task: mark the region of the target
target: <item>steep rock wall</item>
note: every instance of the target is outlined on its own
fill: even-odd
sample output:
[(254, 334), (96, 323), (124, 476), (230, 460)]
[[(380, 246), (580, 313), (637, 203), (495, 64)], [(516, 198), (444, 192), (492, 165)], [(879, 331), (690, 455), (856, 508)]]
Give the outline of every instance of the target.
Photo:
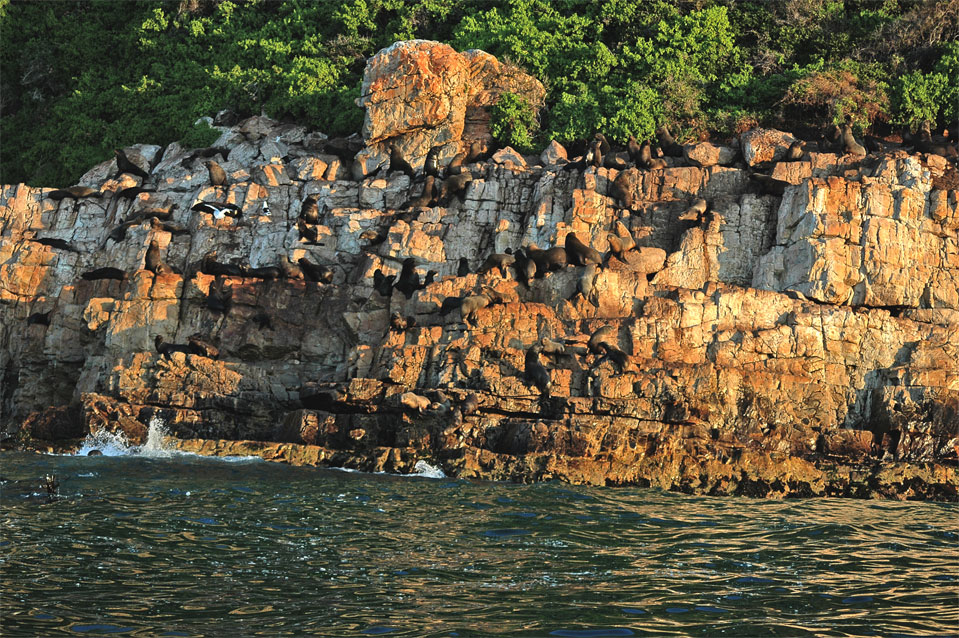
[[(356, 180), (346, 160), (323, 152), (317, 133), (256, 118), (226, 130), (218, 142), (229, 185), (212, 186), (202, 158), (181, 147), (139, 147), (157, 191), (126, 198), (118, 193), (142, 180), (117, 171), (113, 161), (94, 167), (81, 181), (102, 195), (53, 201), (48, 189), (9, 184), (0, 191), (0, 406), (7, 437), (70, 438), (99, 427), (120, 428), (136, 439), (159, 417), (185, 447), (213, 453), (256, 449), (270, 458), (404, 472), (422, 458), (458, 476), (648, 485), (705, 493), (869, 495), (954, 498), (959, 392), (959, 209), (956, 191), (936, 187), (954, 168), (934, 158), (898, 152), (861, 159), (812, 152), (802, 162), (766, 162), (779, 194), (742, 162), (726, 166), (569, 170), (506, 151), (467, 167), (474, 180), (445, 206), (400, 208), (421, 187), (399, 172)], [(637, 237), (638, 249), (594, 272), (573, 265), (525, 285), (498, 272), (475, 273), (488, 254), (531, 244), (561, 246), (570, 231), (602, 252), (617, 221)], [(197, 266), (213, 250), (217, 262), (262, 267), (305, 257), (334, 271), (332, 283), (203, 274)], [(396, 290), (386, 298), (374, 290), (374, 271), (396, 274), (409, 256), (437, 278), (409, 298)], [(552, 383), (547, 396), (525, 379), (526, 350), (544, 338), (562, 341), (578, 355), (542, 355)], [(441, 316), (442, 300), (485, 291), (497, 300), (464, 322), (458, 310)], [(179, 352), (160, 357), (153, 338), (183, 344), (195, 333), (219, 347), (219, 358)], [(591, 334), (605, 325), (614, 328), (613, 342), (628, 356), (624, 365), (584, 348)], [(130, 224), (122, 240), (107, 237), (122, 222), (150, 210), (171, 211), (168, 221), (189, 231), (174, 234), (147, 219)], [(304, 242), (297, 224), (302, 201), (311, 194), (318, 202), (317, 242)], [(220, 218), (190, 209), (198, 200), (235, 203), (243, 215)], [(152, 240), (175, 271), (155, 275), (143, 267)], [(124, 270), (125, 280), (84, 280), (83, 274), (104, 266)], [(226, 314), (209, 308), (210, 289), (230, 291), (232, 306)], [(740, 142), (749, 157), (777, 157), (751, 137)], [(708, 200), (711, 213), (692, 218), (685, 211), (697, 196)], [(412, 410), (402, 396), (410, 392), (426, 397), (428, 407)], [(394, 312), (416, 324), (403, 330), (390, 327)], [(468, 259), (472, 274), (456, 276), (459, 258)], [(50, 311), (47, 324), (29, 317)]]

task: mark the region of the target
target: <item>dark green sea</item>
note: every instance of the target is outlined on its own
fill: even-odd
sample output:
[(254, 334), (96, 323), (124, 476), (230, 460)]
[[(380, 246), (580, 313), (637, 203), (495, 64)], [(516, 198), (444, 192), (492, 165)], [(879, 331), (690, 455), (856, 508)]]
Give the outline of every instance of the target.
[[(821, 499), (782, 501), (687, 496), (646, 489), (575, 487), (559, 483), (523, 485), (364, 474), (190, 456), (61, 456), (6, 452), (0, 455), (5, 483), (0, 491), (0, 581), (2, 636), (100, 635), (199, 636), (944, 636), (959, 633), (959, 508), (954, 504)], [(35, 487), (46, 474), (58, 475), (59, 498), (50, 498)]]

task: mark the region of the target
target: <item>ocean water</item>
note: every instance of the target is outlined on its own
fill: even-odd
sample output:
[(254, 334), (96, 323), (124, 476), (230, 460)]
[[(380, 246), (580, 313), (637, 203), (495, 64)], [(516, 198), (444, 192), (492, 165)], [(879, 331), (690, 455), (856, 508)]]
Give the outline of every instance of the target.
[[(692, 497), (648, 489), (578, 487), (561, 484), (520, 485), (452, 480), (425, 464), (421, 476), (405, 477), (291, 467), (249, 459), (210, 459), (164, 451), (157, 439), (140, 449), (103, 437), (89, 444), (108, 453), (102, 456), (61, 456), (6, 452), (0, 454), (0, 630), (2, 636), (100, 635), (195, 636), (951, 636), (959, 632), (959, 510), (955, 504), (835, 500), (764, 501), (741, 498)], [(56, 475), (60, 486), (53, 497), (40, 487), (46, 475)]]

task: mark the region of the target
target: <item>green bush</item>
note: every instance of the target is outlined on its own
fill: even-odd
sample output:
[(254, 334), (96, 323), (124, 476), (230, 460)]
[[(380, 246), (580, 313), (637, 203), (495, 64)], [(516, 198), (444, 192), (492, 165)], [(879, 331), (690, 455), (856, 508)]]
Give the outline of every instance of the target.
[(185, 148), (203, 148), (211, 146), (221, 135), (222, 132), (211, 126), (204, 120), (200, 120), (193, 125), (183, 136), (180, 140), (180, 144)]
[(243, 116), (262, 113), (302, 123), (334, 136), (359, 131), (364, 113), (355, 106), (366, 59), (398, 39), (425, 38), (448, 42), (458, 49), (481, 48), (528, 71), (543, 82), (548, 92), (537, 122), (513, 97), (494, 108), (499, 141), (528, 149), (549, 138), (565, 141), (587, 138), (599, 130), (615, 141), (651, 137), (657, 125), (667, 123), (675, 134), (711, 128), (729, 133), (755, 123), (771, 126), (818, 125), (850, 117), (861, 129), (888, 121), (911, 124), (925, 118), (954, 121), (959, 112), (959, 46), (954, 37), (959, 20), (944, 2), (843, 0), (593, 0), (329, 0), (325, 2), (248, 0), (47, 0), (39, 2), (0, 2), (0, 181), (62, 186), (71, 184), (91, 166), (110, 157), (113, 148), (139, 142), (164, 144), (177, 140), (206, 141), (213, 133), (194, 129), (194, 121), (228, 107)]
[(490, 131), (494, 139), (502, 145), (512, 147), (520, 152), (527, 153), (537, 150), (535, 145), (538, 126), (533, 109), (528, 103), (518, 96), (510, 92), (504, 92), (490, 109)]

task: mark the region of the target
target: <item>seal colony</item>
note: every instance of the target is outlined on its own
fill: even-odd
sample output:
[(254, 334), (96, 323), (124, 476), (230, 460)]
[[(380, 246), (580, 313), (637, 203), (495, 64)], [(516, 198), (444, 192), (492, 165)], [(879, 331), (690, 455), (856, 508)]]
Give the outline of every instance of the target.
[[(581, 155), (549, 161), (473, 140), (426, 148), (426, 158), (405, 156), (400, 138), (381, 143), (389, 156), (360, 180), (354, 179), (355, 140), (315, 139), (305, 133), (256, 165), (241, 164), (253, 151), (282, 139), (283, 128), (270, 123), (266, 133), (252, 135), (256, 122), (240, 125), (210, 149), (121, 149), (99, 179), (84, 180), (85, 186), (45, 191), (49, 212), (103, 220), (96, 237), (59, 224), (22, 237), (31, 250), (79, 266), (71, 286), (106, 309), (101, 313), (44, 296), (20, 315), (35, 337), (81, 318), (92, 334), (132, 310), (131, 300), (148, 299), (149, 319), (126, 330), (142, 332), (136, 363), (149, 379), (214, 378), (202, 393), (182, 398), (182, 412), (166, 414), (186, 436), (214, 431), (217, 410), (247, 409), (272, 428), (243, 436), (352, 446), (372, 454), (375, 447), (401, 447), (428, 435), (431, 441), (464, 435), (443, 429), (513, 415), (499, 432), (475, 430), (495, 454), (546, 446), (542, 429), (587, 414), (600, 414), (692, 428), (710, 428), (711, 408), (683, 395), (681, 360), (661, 377), (643, 376), (655, 357), (642, 320), (661, 305), (688, 303), (674, 273), (707, 265), (704, 248), (740, 204), (719, 189), (681, 181), (705, 174), (695, 144), (682, 145), (664, 128), (655, 141), (630, 139), (622, 147), (601, 133), (582, 143)], [(881, 152), (861, 152), (848, 126), (835, 137), (783, 143), (778, 160), (748, 164), (738, 155), (715, 173), (774, 212), (789, 186), (782, 164), (808, 162), (822, 150), (840, 144), (844, 165), (859, 167), (907, 153), (889, 141)], [(541, 190), (541, 210), (517, 210), (497, 189)], [(245, 393), (268, 384), (267, 369), (284, 379), (273, 398), (250, 401)], [(388, 445), (384, 426), (375, 445), (370, 418), (383, 416), (400, 423)], [(915, 140), (950, 161), (949, 144), (921, 132)], [(876, 431), (870, 445), (879, 456), (895, 447), (886, 431)], [(726, 294), (713, 279), (689, 289), (710, 299)], [(661, 406), (641, 417), (625, 412), (627, 400)], [(293, 366), (309, 371), (288, 390)], [(646, 440), (643, 449), (653, 454), (657, 444)]]

